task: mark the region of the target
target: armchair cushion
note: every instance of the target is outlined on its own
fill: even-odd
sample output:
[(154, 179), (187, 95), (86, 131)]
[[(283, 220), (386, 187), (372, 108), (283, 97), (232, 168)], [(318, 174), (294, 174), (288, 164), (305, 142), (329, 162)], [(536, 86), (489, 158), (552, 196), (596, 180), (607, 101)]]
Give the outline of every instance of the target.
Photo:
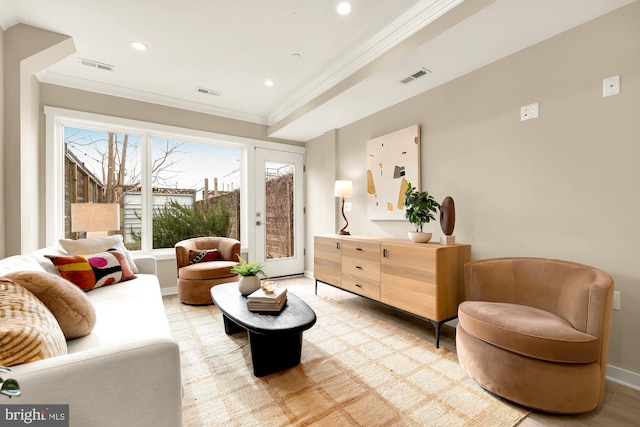
[(231, 268), (237, 265), (237, 262), (219, 260), (214, 262), (203, 262), (185, 266), (180, 268), (178, 272), (179, 279), (198, 280), (215, 279), (236, 276), (231, 270)]
[(600, 345), (598, 338), (575, 329), (564, 319), (554, 314), (535, 308), (517, 304), (476, 301), (468, 301), (462, 303), (459, 308), (459, 318), (468, 333), (483, 341), (505, 350), (525, 356), (554, 362), (569, 363), (583, 363), (598, 362)]

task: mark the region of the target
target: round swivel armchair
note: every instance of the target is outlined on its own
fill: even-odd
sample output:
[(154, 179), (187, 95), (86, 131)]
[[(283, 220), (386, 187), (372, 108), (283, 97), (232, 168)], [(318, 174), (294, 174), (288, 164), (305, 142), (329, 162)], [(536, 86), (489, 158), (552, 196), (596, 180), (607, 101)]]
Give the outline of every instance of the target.
[(589, 266), (567, 261), (537, 258), (500, 258), (475, 261), (465, 264), (466, 301), (459, 306), (459, 320), (456, 331), (456, 347), (459, 361), (463, 368), (480, 386), (502, 397), (528, 407), (548, 412), (571, 414), (586, 412), (596, 409), (602, 398), (606, 371), (613, 296), (613, 280), (607, 273)]
[(217, 284), (238, 281), (240, 276), (232, 272), (231, 268), (237, 265), (241, 246), (240, 242), (234, 239), (223, 237), (198, 237), (181, 241), (175, 244), (177, 271), (177, 283), (179, 299), (183, 303), (193, 305), (204, 305), (213, 304), (210, 289)]

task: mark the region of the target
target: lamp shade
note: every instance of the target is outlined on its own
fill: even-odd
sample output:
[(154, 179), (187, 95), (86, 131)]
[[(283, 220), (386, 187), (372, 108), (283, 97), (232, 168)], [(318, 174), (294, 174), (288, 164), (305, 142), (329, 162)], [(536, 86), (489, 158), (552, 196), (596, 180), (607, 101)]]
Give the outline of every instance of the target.
[(334, 193), (334, 197), (351, 197), (352, 195), (352, 181), (338, 180), (336, 181), (335, 182)]
[(116, 203), (71, 203), (71, 228), (72, 232), (84, 232), (111, 231), (120, 229), (120, 205)]

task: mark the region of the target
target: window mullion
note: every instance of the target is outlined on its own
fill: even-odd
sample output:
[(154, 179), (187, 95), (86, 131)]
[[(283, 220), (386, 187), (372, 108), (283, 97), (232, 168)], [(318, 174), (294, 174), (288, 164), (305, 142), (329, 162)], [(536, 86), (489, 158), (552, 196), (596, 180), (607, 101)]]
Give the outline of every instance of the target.
[(153, 250), (153, 232), (152, 228), (153, 206), (152, 177), (152, 150), (151, 146), (152, 136), (149, 132), (144, 132), (142, 139), (142, 152), (141, 179), (140, 184), (141, 188), (142, 208), (142, 251), (150, 254)]

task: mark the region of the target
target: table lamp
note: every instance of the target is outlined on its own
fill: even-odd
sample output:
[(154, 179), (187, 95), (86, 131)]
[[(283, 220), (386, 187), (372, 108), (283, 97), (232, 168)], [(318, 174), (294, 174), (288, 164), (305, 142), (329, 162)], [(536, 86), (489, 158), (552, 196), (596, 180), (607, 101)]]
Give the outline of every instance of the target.
[(344, 211), (345, 197), (352, 197), (352, 181), (338, 180), (335, 182), (334, 193), (334, 197), (341, 197), (342, 201), (342, 215), (346, 223), (344, 227), (340, 230), (338, 234), (343, 235), (351, 235), (346, 229), (348, 225), (348, 221), (345, 215)]
[(87, 232), (86, 238), (94, 237), (107, 236), (109, 231), (120, 230), (120, 205), (117, 203), (71, 203), (71, 232)]

